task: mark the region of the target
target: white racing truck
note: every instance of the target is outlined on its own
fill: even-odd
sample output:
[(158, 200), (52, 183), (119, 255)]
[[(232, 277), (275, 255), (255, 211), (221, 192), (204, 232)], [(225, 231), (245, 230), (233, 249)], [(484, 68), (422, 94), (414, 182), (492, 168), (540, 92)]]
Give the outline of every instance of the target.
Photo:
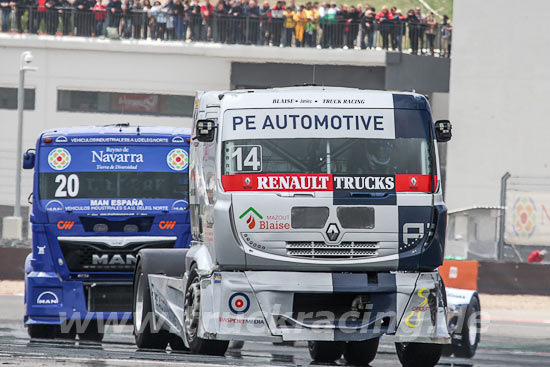
[(310, 355), (315, 361), (328, 362), (344, 357), (351, 364), (369, 364), (375, 357), (380, 337), (385, 334), (394, 339), (398, 356), (404, 366), (434, 366), (440, 358), (443, 345), (451, 342), (447, 324), (445, 288), (437, 270), (443, 260), (447, 209), (443, 202), (436, 142), (449, 141), (452, 127), (448, 121), (432, 122), (429, 104), (424, 96), (411, 93), (395, 93), (341, 88), (295, 87), (266, 90), (247, 90), (198, 93), (195, 104), (193, 135), (190, 150), (190, 217), (193, 240), (190, 249), (143, 250), (139, 253), (134, 282), (134, 333), (139, 348), (190, 349), (191, 353), (224, 355), (230, 340), (283, 341), (308, 341)]

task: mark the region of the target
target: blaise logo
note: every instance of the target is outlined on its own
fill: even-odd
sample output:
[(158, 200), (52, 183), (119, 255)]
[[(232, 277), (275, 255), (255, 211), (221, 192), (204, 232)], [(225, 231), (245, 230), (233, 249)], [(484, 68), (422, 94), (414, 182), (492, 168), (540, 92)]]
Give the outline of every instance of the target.
[(260, 218), (258, 219), (263, 219), (263, 216), (259, 213), (252, 207), (250, 207), (244, 212), (243, 212), (239, 218), (242, 219), (248, 214), (249, 214), (248, 218), (246, 220), (247, 226), (248, 224), (249, 229), (254, 229), (256, 225), (256, 221), (255, 217)]

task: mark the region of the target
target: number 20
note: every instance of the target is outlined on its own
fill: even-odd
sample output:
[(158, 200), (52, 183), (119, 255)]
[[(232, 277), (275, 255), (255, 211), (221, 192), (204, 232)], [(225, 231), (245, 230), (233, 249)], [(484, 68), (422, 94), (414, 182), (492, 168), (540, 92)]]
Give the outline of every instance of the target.
[(55, 197), (77, 197), (79, 190), (79, 180), (77, 174), (72, 174), (67, 177), (61, 174), (56, 176), (55, 183), (59, 184), (55, 192)]

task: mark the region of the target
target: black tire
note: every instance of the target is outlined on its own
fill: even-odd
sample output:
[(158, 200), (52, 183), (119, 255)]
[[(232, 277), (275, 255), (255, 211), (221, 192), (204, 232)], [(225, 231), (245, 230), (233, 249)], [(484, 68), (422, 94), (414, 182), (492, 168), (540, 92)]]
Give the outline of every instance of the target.
[(447, 357), (453, 356), (452, 355), (454, 351), (454, 346), (450, 344), (448, 344), (442, 346), (442, 356)]
[(79, 333), (78, 332), (79, 340), (84, 341), (97, 342), (101, 342), (103, 339), (104, 335), (103, 330), (100, 330), (100, 328), (96, 320), (91, 320), (84, 331)]
[(136, 344), (140, 349), (156, 349), (163, 350), (167, 347), (169, 340), (169, 334), (165, 332), (163, 333), (154, 330), (152, 322), (153, 313), (151, 304), (150, 289), (148, 279), (148, 273), (143, 269), (141, 261), (137, 262), (134, 278), (133, 316), (134, 333)]
[(27, 333), (31, 339), (55, 339), (58, 334), (59, 325), (44, 325), (34, 324), (27, 326)]
[(75, 339), (77, 334), (75, 324), (70, 327), (67, 327), (69, 326), (63, 324), (58, 327), (57, 332), (57, 338), (68, 340), (73, 340)]
[(184, 313), (184, 318), (185, 336), (191, 353), (209, 355), (223, 356), (227, 350), (229, 345), (229, 341), (211, 340), (203, 339), (197, 336), (198, 328), (198, 320), (200, 320), (200, 292), (199, 277), (194, 264), (190, 270), (188, 279), (185, 290)]
[(239, 340), (234, 340), (230, 342), (229, 345), (228, 349), (235, 350), (240, 350), (244, 347), (244, 343), (246, 342)]
[(181, 338), (181, 337), (175, 334), (170, 334), (169, 339), (170, 348), (174, 351), (183, 352), (188, 352), (189, 350), (190, 349), (185, 346), (184, 342)]
[(432, 367), (436, 365), (441, 357), (442, 349), (442, 344), (414, 343), (395, 343), (398, 357), (403, 367)]
[[(461, 358), (471, 358), (475, 355), (480, 339), (480, 304), (476, 295), (471, 300), (466, 312), (461, 333), (461, 341), (453, 346), (453, 351), (455, 356)], [(475, 333), (475, 338), (471, 338), (473, 333)], [(475, 326), (475, 331), (470, 329)], [(475, 322), (475, 325), (474, 325), (470, 322)]]
[(327, 363), (331, 363), (337, 360), (339, 360), (344, 352), (345, 346), (344, 342), (313, 341), (312, 341), (308, 341), (308, 347), (311, 358), (316, 362)]
[(372, 362), (375, 359), (379, 343), (380, 338), (378, 337), (363, 341), (353, 342), (347, 342), (345, 348), (344, 353), (344, 357), (350, 364), (358, 366), (365, 366)]

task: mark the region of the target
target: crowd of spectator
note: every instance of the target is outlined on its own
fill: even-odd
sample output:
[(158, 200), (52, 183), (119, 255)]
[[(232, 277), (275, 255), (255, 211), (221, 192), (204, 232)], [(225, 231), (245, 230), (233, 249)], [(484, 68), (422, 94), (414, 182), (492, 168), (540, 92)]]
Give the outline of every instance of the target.
[(166, 0), (162, 3), (155, 0), (0, 0), (2, 32), (10, 31), (85, 36), (104, 36), (140, 39), (145, 38), (164, 40), (209, 41), (222, 43), (264, 45), (285, 47), (352, 48), (370, 49), (378, 47), (383, 49), (401, 51), (405, 48), (413, 53), (428, 53), (434, 56), (437, 48), (439, 56), (450, 57), (452, 30), (451, 23), (448, 16), (438, 17), (432, 12), (423, 15), (420, 7), (403, 11), (394, 7), (383, 6), (379, 11), (370, 5), (338, 5), (334, 2), (309, 2), (297, 5), (295, 0), (270, 2), (266, 0), (260, 5), (253, 0), (244, 3), (240, 0), (220, 0), (216, 3), (206, 0)]

